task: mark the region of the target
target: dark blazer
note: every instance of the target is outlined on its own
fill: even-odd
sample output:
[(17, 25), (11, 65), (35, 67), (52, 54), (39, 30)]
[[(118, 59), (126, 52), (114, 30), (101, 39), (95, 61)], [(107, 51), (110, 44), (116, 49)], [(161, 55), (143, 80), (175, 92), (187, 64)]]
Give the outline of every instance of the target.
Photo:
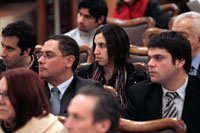
[[(75, 95), (75, 94), (79, 88), (80, 88), (87, 85), (93, 85), (103, 88), (102, 84), (99, 82), (88, 79), (84, 79), (76, 75), (74, 75), (74, 77), (71, 83), (67, 89), (64, 93), (62, 98), (61, 100), (60, 111), (60, 115), (65, 116), (67, 115), (67, 111), (66, 110), (71, 100)], [(50, 101), (50, 99), (51, 97), (50, 89), (47, 87), (46, 88), (47, 96)], [(47, 85), (47, 83), (45, 84)], [(49, 104), (50, 102), (49, 100)]]
[[(131, 86), (130, 91), (129, 99), (128, 101), (128, 105), (125, 111), (124, 117), (130, 119), (138, 121), (152, 120), (162, 118), (162, 93), (163, 95), (162, 89), (160, 84), (158, 84), (150, 82), (150, 79), (145, 81), (137, 84), (133, 86)], [(200, 125), (199, 127), (200, 117), (200, 78), (196, 76), (189, 76), (188, 84), (186, 88), (186, 92), (183, 110), (182, 115), (182, 120), (186, 123), (187, 127), (189, 133), (200, 133)]]

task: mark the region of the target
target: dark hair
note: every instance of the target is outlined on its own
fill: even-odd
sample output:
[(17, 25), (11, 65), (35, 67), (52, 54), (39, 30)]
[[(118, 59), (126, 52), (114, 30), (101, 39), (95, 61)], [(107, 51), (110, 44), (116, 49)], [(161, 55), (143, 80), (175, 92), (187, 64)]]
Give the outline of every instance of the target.
[(94, 17), (95, 19), (96, 17), (96, 23), (100, 17), (103, 16), (105, 17), (103, 24), (107, 23), (106, 22), (106, 21), (108, 10), (107, 4), (105, 0), (81, 0), (78, 6), (79, 11), (81, 8), (88, 8), (89, 10), (90, 15)]
[(58, 47), (61, 52), (63, 56), (71, 55), (75, 56), (75, 60), (72, 66), (72, 70), (75, 71), (77, 67), (79, 61), (80, 51), (79, 46), (76, 41), (72, 38), (68, 36), (64, 35), (52, 35), (54, 36), (50, 36), (47, 40), (57, 40), (59, 41), (59, 45)]
[(85, 86), (80, 89), (77, 93), (77, 94), (81, 94), (89, 96), (95, 96), (93, 97), (97, 98), (97, 102), (93, 111), (93, 114), (94, 118), (93, 123), (98, 122), (102, 120), (109, 119), (111, 121), (111, 125), (109, 130), (106, 132), (117, 132), (119, 122), (120, 114), (121, 110), (119, 105), (117, 101), (114, 97), (114, 96), (107, 92), (102, 88), (95, 86), (94, 86), (88, 85), (90, 86)]
[(114, 63), (115, 67), (119, 68), (123, 68), (128, 62), (129, 54), (130, 43), (129, 42), (129, 38), (127, 34), (124, 30), (124, 29), (119, 26), (118, 26), (114, 24), (106, 24), (97, 30), (94, 36), (93, 42), (93, 52), (95, 51), (96, 45), (94, 41), (96, 35), (100, 33), (102, 33), (106, 41), (108, 56), (109, 60), (114, 60)]
[(150, 40), (147, 47), (150, 48), (158, 48), (165, 49), (171, 54), (172, 58), (173, 65), (177, 59), (181, 60), (181, 59), (185, 60), (184, 68), (187, 73), (190, 71), (191, 63), (191, 48), (190, 43), (187, 38), (182, 35), (182, 33), (171, 31), (167, 32), (164, 32), (160, 34), (153, 36)]
[(7, 25), (2, 31), (2, 36), (5, 37), (12, 36), (16, 36), (19, 40), (18, 45), (17, 43), (18, 47), (21, 49), (21, 53), (22, 55), (24, 51), (28, 48), (30, 48), (31, 49), (29, 55), (33, 54), (33, 53), (35, 46), (37, 43), (36, 31), (35, 30), (32, 26), (32, 25), (29, 24), (23, 21), (18, 21)]
[(25, 125), (32, 117), (42, 117), (48, 115), (50, 111), (49, 103), (48, 102), (45, 91), (45, 86), (43, 81), (38, 74), (33, 71), (29, 69), (23, 68), (15, 68), (17, 69), (12, 69), (1, 73), (0, 78), (6, 77), (8, 92), (8, 96), (16, 114), (15, 123), (14, 131)]

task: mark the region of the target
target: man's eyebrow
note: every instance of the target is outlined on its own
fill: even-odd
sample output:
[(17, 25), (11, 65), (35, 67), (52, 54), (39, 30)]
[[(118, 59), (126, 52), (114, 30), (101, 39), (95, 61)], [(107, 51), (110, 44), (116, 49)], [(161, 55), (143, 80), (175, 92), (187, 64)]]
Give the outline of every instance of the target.
[(41, 53), (49, 53), (56, 54), (52, 51), (42, 51), (41, 49)]

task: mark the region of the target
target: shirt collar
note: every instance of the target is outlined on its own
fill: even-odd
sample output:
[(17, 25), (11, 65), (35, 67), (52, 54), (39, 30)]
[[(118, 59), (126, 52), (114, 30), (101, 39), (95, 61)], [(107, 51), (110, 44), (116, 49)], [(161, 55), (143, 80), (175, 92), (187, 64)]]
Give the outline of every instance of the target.
[[(185, 81), (183, 84), (183, 85), (180, 86), (176, 91), (181, 98), (182, 99), (184, 100), (185, 98), (185, 93), (188, 82), (188, 74)], [(167, 92), (173, 92), (171, 91), (170, 91), (164, 88), (164, 86), (162, 86), (163, 94), (163, 96), (165, 96)]]
[[(62, 95), (63, 95), (67, 88), (68, 88), (72, 81), (74, 76), (72, 75), (68, 80), (64, 82), (57, 86), (56, 86), (59, 90), (61, 94)], [(48, 82), (48, 86), (50, 90), (54, 87), (54, 86), (49, 83)]]
[(31, 62), (27, 68), (30, 69), (32, 66), (35, 60), (35, 58), (32, 54), (31, 58)]
[(200, 63), (200, 52), (192, 61), (192, 65), (197, 71)]
[(104, 25), (99, 25), (98, 27), (93, 29), (89, 31), (83, 31), (79, 30), (79, 27), (78, 29), (81, 36), (89, 36), (94, 35), (97, 29), (103, 26)]

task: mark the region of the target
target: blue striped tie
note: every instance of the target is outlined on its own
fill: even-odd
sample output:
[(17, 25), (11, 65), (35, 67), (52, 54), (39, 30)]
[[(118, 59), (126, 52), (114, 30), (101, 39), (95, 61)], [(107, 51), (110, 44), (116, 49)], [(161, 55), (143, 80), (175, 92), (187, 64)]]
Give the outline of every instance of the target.
[(178, 97), (178, 93), (176, 92), (167, 92), (166, 94), (167, 100), (168, 100), (166, 105), (164, 109), (164, 112), (163, 117), (166, 118), (173, 117), (177, 117), (177, 111), (176, 106), (174, 102), (174, 99)]
[(51, 91), (53, 94), (53, 96), (51, 100), (51, 112), (55, 115), (59, 115), (60, 113), (60, 95), (59, 97), (60, 93), (60, 90), (59, 92), (58, 88), (55, 87), (51, 89)]

